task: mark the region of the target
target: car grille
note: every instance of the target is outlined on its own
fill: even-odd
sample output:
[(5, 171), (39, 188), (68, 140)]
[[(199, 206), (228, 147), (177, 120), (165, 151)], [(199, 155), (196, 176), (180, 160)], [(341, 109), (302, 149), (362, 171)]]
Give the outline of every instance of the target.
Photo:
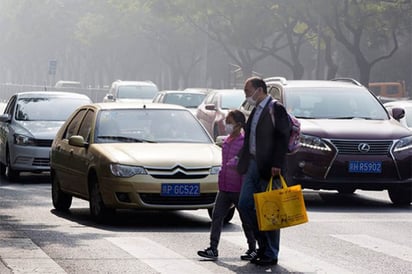
[(34, 158), (33, 161), (32, 165), (35, 166), (39, 166), (46, 167), (50, 166), (50, 159), (48, 158)]
[[(330, 140), (335, 145), (337, 149), (339, 154), (351, 155), (355, 154), (374, 155), (387, 155), (393, 142), (391, 141), (375, 141), (355, 140)], [(360, 144), (366, 144), (369, 149), (368, 151), (362, 151), (358, 148), (362, 145)]]
[(36, 139), (35, 139), (34, 141), (35, 145), (35, 146), (46, 147), (51, 147), (53, 140)]
[(210, 167), (192, 168), (187, 168), (178, 165), (171, 168), (149, 167), (145, 167), (147, 171), (153, 178), (160, 179), (199, 179), (207, 177), (210, 173)]
[(210, 204), (215, 203), (216, 193), (208, 193), (202, 194), (198, 196), (162, 196), (158, 194), (139, 193), (140, 196), (143, 202), (147, 204), (164, 205), (195, 205)]

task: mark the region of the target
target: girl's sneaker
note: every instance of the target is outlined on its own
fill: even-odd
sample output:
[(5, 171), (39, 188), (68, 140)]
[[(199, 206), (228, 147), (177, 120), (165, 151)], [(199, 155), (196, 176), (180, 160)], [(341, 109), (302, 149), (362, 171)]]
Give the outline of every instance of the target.
[(199, 256), (215, 260), (217, 260), (218, 256), (218, 250), (211, 247), (209, 247), (204, 250), (198, 251), (197, 253)]

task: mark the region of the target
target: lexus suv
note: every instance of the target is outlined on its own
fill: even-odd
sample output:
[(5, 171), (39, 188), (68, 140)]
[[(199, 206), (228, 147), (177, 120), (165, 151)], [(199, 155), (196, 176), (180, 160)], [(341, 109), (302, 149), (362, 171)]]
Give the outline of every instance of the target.
[[(268, 93), (274, 98), (283, 103), (287, 110), (301, 121), (301, 147), (296, 153), (288, 155), (287, 174), (288, 184), (301, 184), (303, 188), (318, 190), (336, 190), (340, 193), (349, 194), (354, 193), (357, 189), (366, 190), (388, 190), (389, 198), (395, 205), (410, 206), (412, 194), (412, 132), (399, 124), (398, 120), (402, 118), (405, 112), (400, 108), (392, 108), (389, 113), (373, 93), (354, 79), (339, 79), (326, 81), (310, 80), (287, 80), (281, 77), (265, 78), (268, 88)], [(241, 108), (246, 112), (250, 112), (252, 107), (245, 102)]]

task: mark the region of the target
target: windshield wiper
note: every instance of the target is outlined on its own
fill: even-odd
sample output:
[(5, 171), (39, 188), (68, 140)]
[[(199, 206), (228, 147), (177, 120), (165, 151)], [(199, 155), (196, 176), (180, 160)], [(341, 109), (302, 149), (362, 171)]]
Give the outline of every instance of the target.
[(110, 136), (99, 136), (96, 138), (105, 139), (111, 139), (127, 142), (132, 142), (149, 143), (156, 143), (155, 141), (146, 139), (138, 138), (134, 138), (122, 136), (112, 136), (108, 135)]
[(370, 117), (353, 116), (352, 116), (345, 116), (341, 117), (331, 117), (327, 119), (357, 119), (372, 120), (372, 118)]

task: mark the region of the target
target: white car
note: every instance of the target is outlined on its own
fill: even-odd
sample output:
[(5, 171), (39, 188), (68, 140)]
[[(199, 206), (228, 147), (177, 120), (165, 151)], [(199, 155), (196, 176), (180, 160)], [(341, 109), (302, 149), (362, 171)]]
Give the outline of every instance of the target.
[(118, 80), (113, 82), (110, 89), (108, 94), (103, 98), (103, 102), (128, 102), (147, 103), (151, 103), (154, 97), (158, 91), (158, 87), (154, 83), (150, 81), (126, 81)]
[(397, 108), (401, 108), (405, 110), (405, 114), (403, 118), (399, 119), (399, 122), (404, 126), (412, 130), (412, 100), (400, 100), (398, 101), (394, 101), (386, 103), (383, 105), (389, 110), (390, 110), (395, 107)]
[(31, 92), (23, 92), (15, 94), (10, 98), (4, 110), (4, 114), (0, 115), (0, 174), (6, 176), (9, 181), (17, 181), (21, 171), (36, 172), (50, 171), (50, 150), (52, 142), (57, 132), (61, 126), (73, 111), (82, 105), (91, 103), (92, 101), (88, 96), (81, 94), (69, 92), (35, 91)]

